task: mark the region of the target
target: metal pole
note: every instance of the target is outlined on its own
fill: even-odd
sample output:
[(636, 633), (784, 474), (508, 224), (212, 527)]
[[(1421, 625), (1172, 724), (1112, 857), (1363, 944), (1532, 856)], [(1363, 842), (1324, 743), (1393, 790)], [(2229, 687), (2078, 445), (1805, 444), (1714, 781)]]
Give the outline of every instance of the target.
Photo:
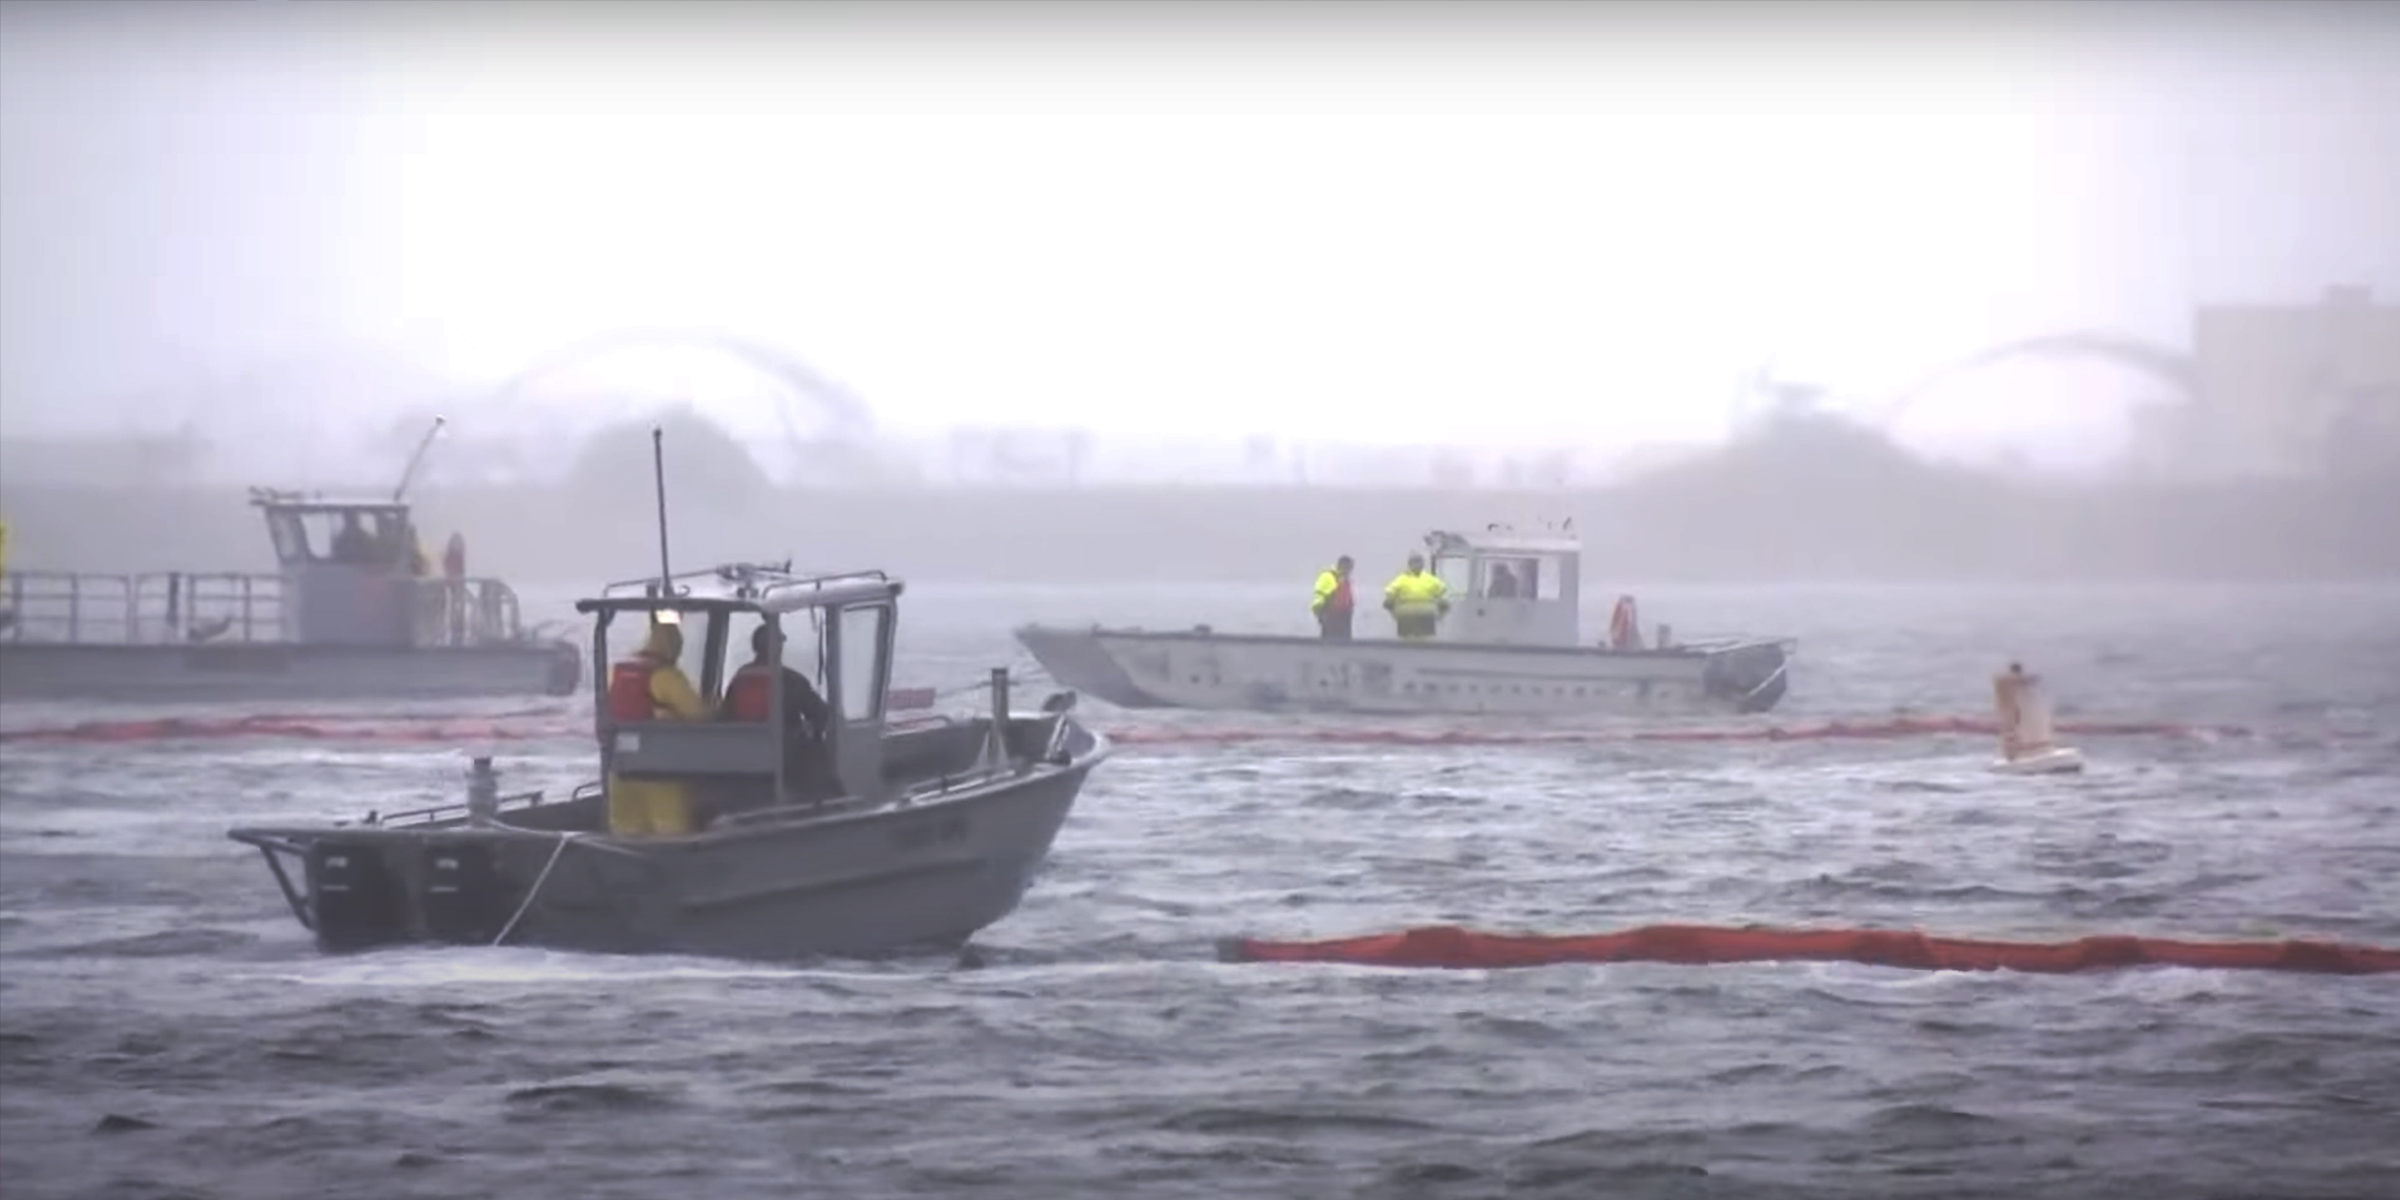
[(660, 579), (662, 597), (669, 593), (670, 580), (668, 523), (663, 461), (663, 427), (654, 424), (653, 431), (654, 485), (655, 489), (661, 570)]
[(498, 805), (498, 784), (490, 756), (474, 756), (471, 761), (467, 804), (470, 824), (479, 827), (491, 825), (496, 817)]
[(786, 766), (792, 752), (795, 731), (787, 726), (786, 706), (788, 702), (783, 685), (784, 638), (777, 614), (763, 614), (764, 628), (767, 632), (767, 669), (769, 676), (769, 725), (775, 750), (772, 802), (780, 805), (790, 799), (787, 789), (798, 781), (787, 779)]
[(995, 766), (1005, 763), (1010, 759), (1007, 740), (1007, 727), (1010, 719), (1009, 670), (1005, 667), (992, 669), (990, 678), (991, 700), (989, 752)]
[(401, 501), (422, 463), (423, 459), (433, 440), (446, 422), (446, 418), (437, 415), (432, 424), (418, 444), (407, 463), (391, 497), (393, 504)]

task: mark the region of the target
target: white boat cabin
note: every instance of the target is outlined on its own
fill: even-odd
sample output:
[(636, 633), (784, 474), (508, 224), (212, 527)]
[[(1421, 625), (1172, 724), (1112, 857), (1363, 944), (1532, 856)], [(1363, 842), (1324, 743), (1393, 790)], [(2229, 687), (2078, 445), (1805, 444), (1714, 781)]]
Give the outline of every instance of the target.
[[(592, 642), (596, 732), (605, 777), (678, 780), (741, 805), (830, 800), (836, 796), (879, 801), (887, 787), (882, 759), (901, 582), (878, 570), (827, 576), (794, 576), (784, 568), (738, 565), (673, 577), (664, 591), (656, 578), (611, 585), (600, 598), (578, 601), (577, 610), (595, 617)], [(702, 721), (625, 720), (611, 713), (611, 668), (638, 652), (661, 613), (684, 629), (680, 666), (712, 717)], [(771, 686), (767, 721), (739, 720), (725, 710), (727, 687), (740, 667), (753, 659), (753, 639), (761, 627), (768, 631), (768, 660), (806, 677), (827, 707), (827, 726), (808, 739), (789, 718), (785, 689)], [(619, 615), (630, 619), (611, 649), (611, 624)]]
[(1469, 643), (1572, 647), (1579, 643), (1580, 542), (1568, 528), (1528, 533), (1495, 524), (1481, 532), (1434, 531), (1426, 536), (1428, 568), (1448, 585), (1452, 611), (1437, 626), (1436, 640)]

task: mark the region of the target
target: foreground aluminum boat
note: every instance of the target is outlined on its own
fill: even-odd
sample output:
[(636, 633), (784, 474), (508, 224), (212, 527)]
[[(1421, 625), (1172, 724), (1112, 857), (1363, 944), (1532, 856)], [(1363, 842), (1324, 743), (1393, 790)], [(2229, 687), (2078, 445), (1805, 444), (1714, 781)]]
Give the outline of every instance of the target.
[[(288, 904), (327, 952), (416, 942), (529, 945), (614, 953), (688, 953), (759, 959), (868, 955), (956, 947), (1012, 911), (1042, 865), (1089, 772), (1111, 752), (1108, 741), (1074, 720), (1072, 694), (1053, 695), (1038, 715), (1012, 716), (1005, 672), (994, 672), (990, 716), (890, 728), (885, 721), (901, 582), (878, 571), (804, 578), (781, 568), (744, 565), (614, 586), (577, 607), (591, 616), (600, 779), (555, 802), (537, 793), (502, 798), (487, 759), (479, 759), (467, 803), (334, 825), (237, 827), (230, 837), (261, 849)], [(805, 614), (797, 644), (815, 643), (830, 726), (822, 740), (808, 739), (784, 719), (779, 688), (768, 721), (625, 722), (611, 718), (606, 690), (609, 623), (622, 613), (657, 621), (666, 612), (689, 631), (685, 661), (698, 691), (713, 704), (733, 673), (727, 657), (763, 622), (780, 654), (786, 621)], [(625, 780), (679, 780), (691, 790), (704, 824), (690, 836), (624, 838), (607, 833), (608, 789)]]

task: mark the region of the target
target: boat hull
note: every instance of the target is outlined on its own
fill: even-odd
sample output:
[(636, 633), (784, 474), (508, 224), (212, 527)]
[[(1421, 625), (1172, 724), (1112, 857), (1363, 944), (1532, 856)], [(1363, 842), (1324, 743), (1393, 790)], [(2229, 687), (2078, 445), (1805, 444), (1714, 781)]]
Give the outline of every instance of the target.
[[(1014, 910), (1042, 866), (1089, 773), (1108, 753), (1106, 741), (1077, 727), (1066, 759), (968, 781), (916, 800), (855, 810), (798, 808), (721, 821), (693, 837), (630, 840), (569, 831), (599, 825), (598, 795), (517, 810), (492, 825), (359, 826), (234, 830), (233, 837), (265, 850), (293, 908), (328, 953), (415, 942), (527, 945), (574, 951), (634, 954), (670, 953), (784, 961), (823, 956), (862, 957), (955, 948)], [(291, 881), (277, 855), (305, 863), (302, 881)]]
[(305, 646), (286, 643), (158, 644), (94, 644), (0, 643), (0, 701), (211, 702), (430, 700), (573, 694), (582, 684), (583, 655), (572, 643), (416, 648)]
[(1017, 638), (1058, 684), (1122, 707), (1383, 714), (1575, 714), (1584, 713), (1763, 712), (1775, 707), (1786, 691), (1790, 642), (1764, 638), (1648, 651), (1364, 639), (1333, 641), (1303, 637), (1032, 626), (1017, 629)]

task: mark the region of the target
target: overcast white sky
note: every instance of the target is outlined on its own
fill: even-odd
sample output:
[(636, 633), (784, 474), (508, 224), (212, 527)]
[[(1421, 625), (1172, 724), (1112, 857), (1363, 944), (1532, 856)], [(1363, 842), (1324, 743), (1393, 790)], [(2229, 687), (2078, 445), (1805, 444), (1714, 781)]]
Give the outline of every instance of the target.
[[(2400, 292), (2400, 5), (2158, 4), (2080, 14), (2040, 4), (1225, 4), (1235, 15), (1180, 4), (1107, 19), (1092, 5), (737, 5), (693, 3), (48, 5), (10, 0), (0, 24), (0, 418), (10, 430), (174, 423), (184, 412), (127, 412), (132, 391), (259, 365), (406, 356), (448, 373), (495, 380), (562, 343), (614, 326), (707, 325), (772, 339), (855, 389), (888, 425), (1028, 424), (1179, 434), (1613, 444), (1720, 433), (1736, 375), (1762, 359), (1846, 391), (1885, 395), (1995, 340), (2098, 326), (2180, 342), (2194, 300), (2307, 300), (2339, 280)], [(2105, 369), (2015, 368), (1959, 383), (1912, 419), (1935, 441), (2010, 433), (2039, 446), (2090, 442), (2141, 384)]]

